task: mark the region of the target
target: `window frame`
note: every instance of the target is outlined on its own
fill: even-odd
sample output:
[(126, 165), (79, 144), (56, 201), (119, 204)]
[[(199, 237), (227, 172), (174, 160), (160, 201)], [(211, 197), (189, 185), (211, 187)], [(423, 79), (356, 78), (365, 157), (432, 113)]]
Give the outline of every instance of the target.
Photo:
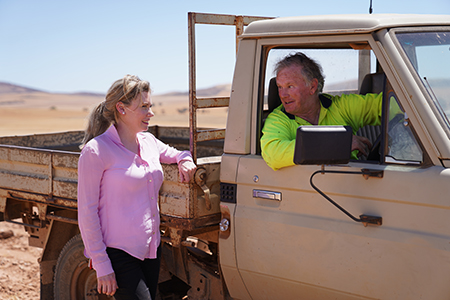
[[(255, 118), (253, 124), (258, 124), (253, 132), (254, 138), (252, 138), (251, 151), (252, 154), (261, 155), (260, 139), (262, 135), (263, 120), (266, 116), (266, 110), (264, 110), (266, 82), (266, 73), (269, 54), (271, 50), (278, 48), (286, 49), (290, 48), (300, 51), (310, 49), (346, 49), (363, 50), (364, 48), (372, 50), (373, 54), (375, 55), (378, 69), (378, 64), (387, 66), (388, 64), (383, 61), (381, 50), (378, 49), (379, 46), (371, 34), (361, 34), (359, 35), (339, 35), (332, 38), (328, 37), (294, 37), (287, 39), (274, 38), (268, 39), (262, 39), (257, 42), (259, 62), (255, 64), (255, 74), (259, 74), (255, 79), (255, 84), (257, 90), (253, 105), (257, 108), (253, 118)], [(354, 160), (354, 162), (359, 162), (379, 164), (423, 165), (429, 162), (428, 156), (411, 123), (410, 128), (416, 141), (423, 153), (422, 162), (395, 161), (397, 162), (387, 161), (386, 157), (388, 144), (387, 140), (388, 136), (387, 119), (389, 108), (387, 94), (385, 91), (383, 96), (381, 130), (382, 137), (381, 142), (381, 146), (383, 150), (379, 161), (372, 161), (364, 160), (362, 161)], [(360, 88), (361, 77), (358, 80), (358, 92)], [(389, 75), (384, 71), (387, 81)], [(398, 103), (398, 95), (394, 91)], [(404, 108), (399, 104), (403, 112), (405, 112)], [(357, 49), (358, 45), (362, 49)], [(366, 72), (370, 73), (370, 67), (369, 70)], [(359, 77), (361, 73), (359, 69)]]

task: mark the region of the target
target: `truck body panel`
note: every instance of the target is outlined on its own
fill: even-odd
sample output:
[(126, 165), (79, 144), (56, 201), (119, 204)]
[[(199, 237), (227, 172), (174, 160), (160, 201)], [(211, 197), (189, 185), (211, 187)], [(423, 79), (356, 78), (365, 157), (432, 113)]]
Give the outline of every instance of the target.
[[(274, 174), (261, 158), (252, 156), (240, 159), (237, 193), (239, 197), (234, 220), (236, 241), (237, 266), (252, 297), (260, 299), (272, 298), (287, 292), (286, 299), (291, 299), (306, 287), (318, 295), (311, 294), (307, 299), (324, 299), (325, 290), (332, 294), (339, 290), (346, 297), (384, 299), (405, 297), (411, 300), (422, 292), (434, 300), (449, 294), (444, 282), (437, 289), (436, 277), (430, 278), (428, 270), (441, 279), (449, 276), (447, 267), (441, 264), (450, 258), (448, 239), (449, 226), (446, 221), (450, 214), (448, 200), (428, 197), (438, 189), (442, 191), (450, 173), (441, 167), (432, 167), (425, 170), (412, 167), (378, 167), (384, 171), (383, 179), (371, 178), (367, 180), (362, 175), (318, 175), (314, 182), (332, 198), (351, 212), (383, 216), (383, 225), (379, 228), (366, 228), (348, 218), (309, 187), (310, 174), (317, 170), (317, 166), (281, 169)], [(283, 198), (279, 201), (254, 196), (255, 190), (277, 193)], [(345, 171), (358, 170), (365, 167), (378, 169), (374, 166), (356, 163), (340, 167)], [(425, 188), (421, 183), (425, 175), (431, 183)], [(259, 179), (256, 184), (252, 178), (256, 175)], [(268, 283), (273, 278), (278, 284)], [(449, 192), (446, 186), (444, 193)]]
[(236, 79), (233, 82), (231, 92), (230, 101), (235, 102), (229, 106), (229, 114), (236, 115), (236, 119), (227, 119), (226, 131), (232, 132), (234, 139), (225, 139), (224, 148), (224, 153), (241, 154), (246, 154), (250, 153), (250, 146), (251, 124), (248, 122), (242, 122), (242, 120), (249, 120), (252, 116), (252, 102), (248, 100), (252, 98), (252, 89), (248, 86), (252, 87), (254, 83), (253, 77), (248, 75), (254, 73), (254, 65), (255, 63), (253, 59), (248, 59), (248, 57), (253, 57), (256, 50), (256, 41), (250, 40), (251, 41), (240, 42), (234, 75)]
[(450, 25), (449, 19), (448, 15), (427, 15), (377, 14), (368, 15), (366, 14), (357, 14), (347, 15), (322, 15), (294, 17), (283, 17), (270, 20), (255, 21), (248, 26), (241, 38), (269, 37), (296, 36), (314, 35), (314, 36), (334, 34), (369, 33), (385, 28), (395, 28), (413, 26), (435, 26)]

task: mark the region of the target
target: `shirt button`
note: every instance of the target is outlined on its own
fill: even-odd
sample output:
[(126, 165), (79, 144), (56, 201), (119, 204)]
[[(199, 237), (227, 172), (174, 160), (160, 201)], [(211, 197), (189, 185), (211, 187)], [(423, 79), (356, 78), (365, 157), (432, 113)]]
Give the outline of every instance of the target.
[(149, 182), (151, 183), (152, 181), (150, 178)]

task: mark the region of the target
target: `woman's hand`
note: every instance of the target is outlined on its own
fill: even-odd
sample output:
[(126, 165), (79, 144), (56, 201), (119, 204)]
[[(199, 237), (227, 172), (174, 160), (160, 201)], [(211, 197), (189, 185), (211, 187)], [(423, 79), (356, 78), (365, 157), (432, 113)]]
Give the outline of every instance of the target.
[(197, 168), (197, 167), (192, 161), (188, 160), (183, 160), (179, 162), (178, 166), (179, 170), (180, 180), (182, 182), (189, 182), (194, 175)]
[(99, 295), (100, 294), (105, 294), (109, 296), (113, 296), (115, 293), (118, 287), (115, 276), (114, 272), (107, 275), (100, 277), (97, 279), (97, 283), (98, 287), (97, 287)]

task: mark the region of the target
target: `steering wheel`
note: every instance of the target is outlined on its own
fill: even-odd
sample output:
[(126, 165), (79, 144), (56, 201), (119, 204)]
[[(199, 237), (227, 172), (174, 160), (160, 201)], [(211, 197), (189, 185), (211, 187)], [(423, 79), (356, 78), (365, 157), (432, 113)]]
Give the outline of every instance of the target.
[[(382, 132), (376, 139), (371, 148), (367, 157), (367, 160), (374, 161), (380, 161), (381, 153), (380, 154), (381, 141), (383, 134)], [(404, 118), (404, 114), (397, 114), (395, 117), (388, 122), (388, 130), (398, 123)]]
[(376, 139), (371, 148), (368, 155), (367, 156), (367, 160), (372, 161), (379, 161), (381, 156), (380, 151), (381, 142), (382, 132)]

